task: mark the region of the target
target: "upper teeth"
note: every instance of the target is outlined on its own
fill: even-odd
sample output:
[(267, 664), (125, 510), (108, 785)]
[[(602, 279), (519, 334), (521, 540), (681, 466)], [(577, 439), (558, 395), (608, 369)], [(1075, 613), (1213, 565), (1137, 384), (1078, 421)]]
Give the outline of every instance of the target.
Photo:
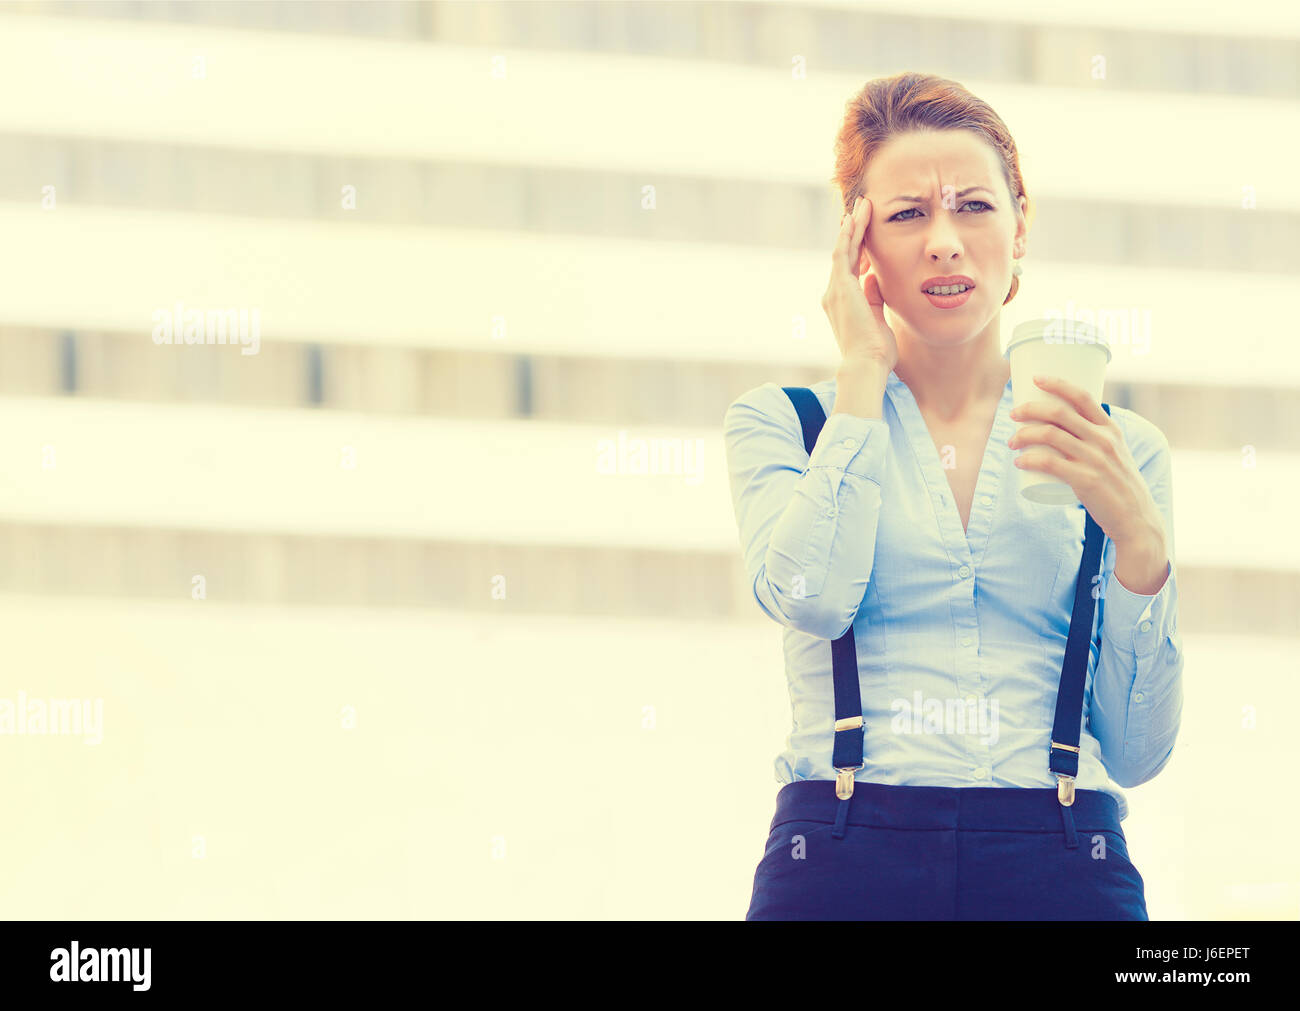
[(955, 284), (953, 285), (940, 286), (926, 289), (928, 293), (944, 295), (959, 293), (966, 290), (968, 286), (964, 284)]

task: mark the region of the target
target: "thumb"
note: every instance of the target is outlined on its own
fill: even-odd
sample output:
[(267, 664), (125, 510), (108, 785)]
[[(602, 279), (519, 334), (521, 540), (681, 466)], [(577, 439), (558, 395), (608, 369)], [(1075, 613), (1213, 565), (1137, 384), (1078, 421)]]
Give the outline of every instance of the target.
[(884, 302), (879, 286), (877, 276), (873, 273), (869, 273), (864, 284), (864, 294), (876, 319), (883, 327), (885, 323), (883, 312)]

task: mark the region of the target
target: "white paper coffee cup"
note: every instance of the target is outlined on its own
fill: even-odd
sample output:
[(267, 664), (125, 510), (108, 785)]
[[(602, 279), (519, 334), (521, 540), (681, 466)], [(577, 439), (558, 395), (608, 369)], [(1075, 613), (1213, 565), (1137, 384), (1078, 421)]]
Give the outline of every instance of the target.
[[(1078, 410), (1063, 399), (1037, 385), (1034, 381), (1034, 375), (1055, 376), (1086, 391), (1100, 404), (1102, 398), (1105, 370), (1111, 359), (1111, 352), (1098, 327), (1086, 322), (1057, 319), (1037, 318), (1016, 325), (1004, 353), (1010, 364), (1013, 400), (1016, 407), (1032, 401), (1059, 401), (1072, 410)], [(1075, 506), (1081, 504), (1068, 484), (1040, 470), (1020, 469), (1020, 494), (1035, 503)], [(1017, 450), (1017, 456), (1029, 449), (1061, 456), (1055, 448), (1043, 442), (1032, 442)], [(1048, 423), (1038, 418), (1017, 422), (1017, 431), (1026, 426)]]

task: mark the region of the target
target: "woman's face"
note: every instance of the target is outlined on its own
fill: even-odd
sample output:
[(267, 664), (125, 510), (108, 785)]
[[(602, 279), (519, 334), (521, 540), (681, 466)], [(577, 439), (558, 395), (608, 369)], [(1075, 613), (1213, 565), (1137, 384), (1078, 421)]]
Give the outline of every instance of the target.
[[(996, 152), (983, 138), (966, 129), (906, 133), (889, 140), (869, 163), (863, 190), (872, 202), (872, 217), (863, 245), (886, 304), (911, 335), (947, 342), (962, 342), (982, 332), (999, 311), (1011, 285), (1015, 243), (1025, 236), (1025, 197), (1013, 203)], [(975, 284), (962, 304), (948, 308), (930, 298), (923, 290), (931, 277), (964, 275)], [(866, 263), (861, 263), (860, 275), (865, 277)]]

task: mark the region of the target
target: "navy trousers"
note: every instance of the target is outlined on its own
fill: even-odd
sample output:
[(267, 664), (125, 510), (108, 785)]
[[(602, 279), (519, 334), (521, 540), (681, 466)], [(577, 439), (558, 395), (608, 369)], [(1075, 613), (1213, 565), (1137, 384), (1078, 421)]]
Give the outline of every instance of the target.
[(1148, 920), (1142, 878), (1129, 857), (1115, 798), (1096, 790), (1077, 790), (1071, 808), (1078, 845), (1067, 845), (1070, 827), (1064, 827), (1056, 789), (912, 787), (858, 782), (850, 798), (844, 837), (831, 837), (839, 805), (833, 780), (805, 780), (782, 787), (762, 860), (757, 867), (747, 920)]

